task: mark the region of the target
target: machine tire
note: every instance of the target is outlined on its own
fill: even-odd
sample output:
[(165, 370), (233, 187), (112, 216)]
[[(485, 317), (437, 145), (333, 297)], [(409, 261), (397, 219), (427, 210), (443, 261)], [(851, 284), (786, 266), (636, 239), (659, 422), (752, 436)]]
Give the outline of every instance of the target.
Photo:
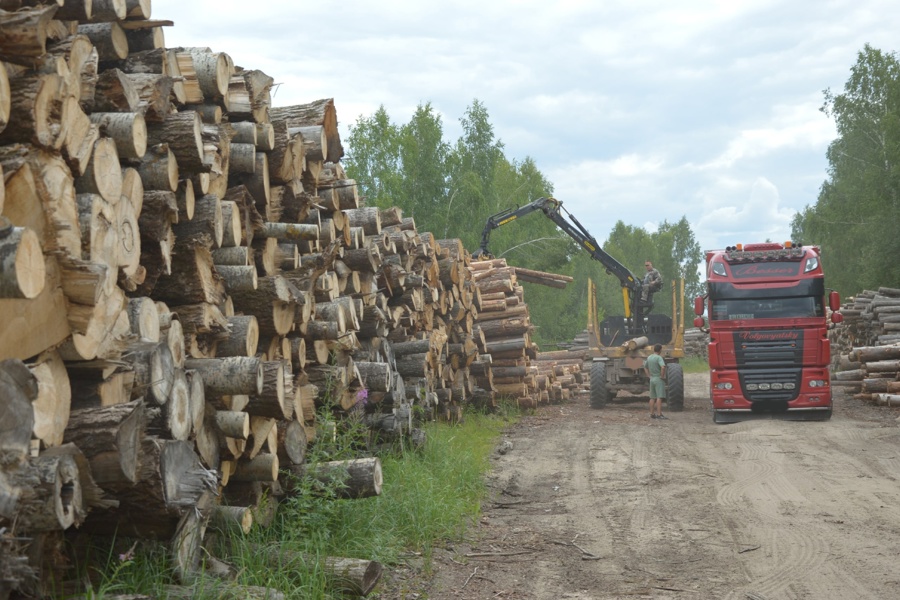
[(590, 407), (596, 409), (601, 409), (605, 407), (609, 399), (609, 391), (607, 386), (606, 369), (606, 365), (602, 362), (593, 362), (591, 365), (590, 378), (591, 385), (590, 396)]
[(668, 410), (675, 412), (681, 412), (684, 408), (684, 378), (682, 366), (678, 363), (670, 363), (666, 365), (666, 398)]

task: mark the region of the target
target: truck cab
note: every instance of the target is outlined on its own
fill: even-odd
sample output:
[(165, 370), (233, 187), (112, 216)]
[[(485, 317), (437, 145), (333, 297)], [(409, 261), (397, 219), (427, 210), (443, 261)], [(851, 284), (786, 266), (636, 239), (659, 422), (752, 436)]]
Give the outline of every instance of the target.
[(827, 335), (830, 322), (841, 322), (839, 294), (826, 291), (820, 248), (786, 243), (741, 244), (706, 252), (706, 295), (695, 299), (695, 325), (704, 326), (704, 309), (708, 316), (711, 399), (714, 421), (722, 423), (775, 415), (801, 420), (828, 420), (832, 414), (832, 399), (830, 383), (830, 344)]

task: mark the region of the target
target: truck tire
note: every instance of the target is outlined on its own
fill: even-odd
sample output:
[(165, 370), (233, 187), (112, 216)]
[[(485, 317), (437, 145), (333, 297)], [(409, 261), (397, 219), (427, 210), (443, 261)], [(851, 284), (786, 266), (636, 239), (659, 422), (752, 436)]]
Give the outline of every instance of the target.
[(679, 412), (683, 411), (684, 405), (684, 379), (682, 366), (677, 363), (670, 363), (666, 365), (666, 394), (668, 411)]
[(605, 407), (609, 399), (609, 391), (607, 386), (606, 369), (606, 365), (601, 362), (593, 362), (591, 365), (590, 380), (591, 384), (590, 397), (590, 407), (596, 409), (601, 409)]

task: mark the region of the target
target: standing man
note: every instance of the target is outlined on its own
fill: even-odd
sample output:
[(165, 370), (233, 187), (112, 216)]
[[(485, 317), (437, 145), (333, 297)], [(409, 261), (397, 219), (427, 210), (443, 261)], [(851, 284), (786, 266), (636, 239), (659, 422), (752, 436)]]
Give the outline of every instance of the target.
[(651, 261), (647, 260), (645, 264), (646, 273), (642, 281), (641, 300), (646, 303), (649, 299), (651, 294), (661, 289), (662, 285), (662, 279), (658, 270), (654, 268)]
[(660, 353), (662, 348), (661, 344), (656, 344), (653, 349), (653, 353), (644, 361), (644, 370), (649, 378), (649, 391), (650, 399), (649, 404), (651, 419), (668, 419), (662, 413), (662, 399), (666, 397), (665, 381), (666, 365), (664, 360)]

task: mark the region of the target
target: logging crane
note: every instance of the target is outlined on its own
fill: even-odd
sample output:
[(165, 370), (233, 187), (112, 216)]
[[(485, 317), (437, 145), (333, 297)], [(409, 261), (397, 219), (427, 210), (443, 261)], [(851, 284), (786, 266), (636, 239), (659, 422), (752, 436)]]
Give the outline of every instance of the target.
[(606, 272), (618, 278), (622, 288), (626, 324), (630, 335), (642, 335), (647, 333), (647, 316), (653, 306), (652, 295), (658, 290), (649, 288), (646, 300), (642, 300), (643, 282), (634, 275), (628, 268), (602, 249), (596, 240), (574, 216), (563, 208), (562, 202), (551, 197), (541, 197), (525, 205), (503, 210), (489, 217), (484, 227), (479, 248), (472, 256), (476, 260), (493, 257), (489, 249), (490, 235), (493, 230), (534, 212), (540, 211), (586, 250), (593, 259), (598, 261), (606, 268)]
[(674, 281), (672, 287), (672, 316), (649, 314), (653, 306), (653, 294), (659, 290), (649, 287), (645, 299), (641, 298), (644, 284), (624, 265), (602, 249), (597, 241), (575, 217), (563, 208), (562, 202), (551, 197), (541, 197), (525, 205), (503, 210), (489, 217), (483, 229), (480, 246), (472, 255), (475, 260), (493, 258), (489, 246), (491, 231), (534, 212), (541, 212), (581, 246), (611, 274), (618, 278), (622, 289), (625, 312), (624, 316), (611, 316), (598, 323), (597, 316), (596, 287), (589, 281), (588, 331), (590, 340), (591, 372), (591, 407), (602, 408), (622, 390), (634, 394), (646, 393), (648, 381), (643, 369), (643, 361), (657, 342), (663, 346), (662, 354), (667, 364), (667, 403), (670, 410), (683, 410), (683, 371), (678, 361), (683, 355), (683, 340), (684, 286), (681, 280), (681, 303), (679, 312)]

